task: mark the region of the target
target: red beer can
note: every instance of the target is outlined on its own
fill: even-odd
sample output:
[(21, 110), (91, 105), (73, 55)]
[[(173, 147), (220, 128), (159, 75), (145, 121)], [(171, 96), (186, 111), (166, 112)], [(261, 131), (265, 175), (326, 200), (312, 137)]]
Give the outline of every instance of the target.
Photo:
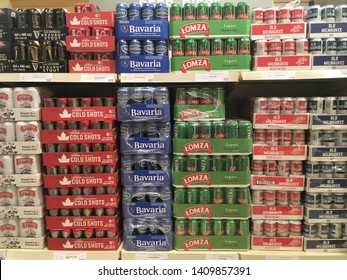
[(277, 222), (272, 220), (265, 220), (264, 225), (264, 232), (265, 236), (270, 237), (274, 237), (276, 236), (277, 228)]
[(253, 160), (252, 165), (252, 174), (257, 175), (263, 175), (264, 167), (264, 161), (260, 160)]
[(293, 146), (294, 144), (297, 145), (305, 145), (305, 130), (294, 130), (293, 133)]
[(296, 6), (291, 9), (291, 21), (294, 22), (304, 22), (304, 8), (301, 6)]
[(94, 56), (94, 60), (114, 60), (115, 55), (111, 52), (98, 52), (94, 53), (93, 58)]
[(281, 220), (277, 221), (277, 236), (282, 237), (288, 237), (289, 235), (289, 222), (284, 220)]
[(71, 53), (70, 53), (72, 61), (73, 60), (92, 60), (93, 58), (93, 53), (91, 52), (73, 52)]
[(80, 26), (82, 27), (70, 27), (69, 30), (69, 35), (74, 36), (89, 36), (91, 35), (91, 31), (89, 27), (84, 27)]
[(292, 191), (294, 192), (289, 192), (289, 205), (301, 205), (301, 192), (297, 191)]
[(268, 161), (264, 161), (264, 174), (267, 176), (276, 176), (277, 174), (277, 163), (276, 161), (266, 160)]
[(258, 129), (254, 130), (254, 136), (253, 134), (254, 143), (257, 144), (265, 144), (266, 142), (266, 131), (261, 129)]
[(296, 51), (296, 41), (295, 43), (294, 39), (286, 39), (282, 40), (282, 55), (288, 55), (292, 56), (295, 55)]
[(265, 140), (267, 145), (273, 146), (277, 146), (279, 142), (280, 134), (281, 133), (277, 130), (266, 130), (265, 135), (266, 140)]
[(264, 204), (268, 206), (275, 206), (276, 204), (276, 192), (274, 191), (270, 191), (266, 190), (268, 191), (264, 191)]
[(280, 39), (273, 39), (268, 42), (268, 54), (272, 56), (281, 56), (282, 52), (282, 43)]
[(267, 111), (267, 98), (261, 97), (256, 97), (258, 98), (254, 98), (252, 104), (253, 102), (253, 113), (266, 113)]
[(278, 24), (279, 23), (290, 23), (291, 21), (291, 8), (286, 6), (284, 6), (278, 9), (276, 15)]
[(271, 97), (267, 99), (267, 112), (270, 114), (278, 114), (280, 113), (281, 105), (281, 99), (277, 97)]
[(294, 99), (290, 97), (283, 97), (285, 98), (281, 98), (281, 106), (280, 108), (281, 114), (293, 114), (294, 112)]
[(256, 40), (253, 44), (253, 54), (256, 55), (268, 55), (268, 41), (263, 39), (259, 40)]
[(291, 175), (303, 175), (303, 162), (301, 161), (291, 161), (290, 171)]
[(278, 161), (277, 175), (282, 176), (289, 176), (290, 170), (290, 162), (288, 161)]
[(302, 229), (302, 225), (301, 221), (289, 221), (289, 235), (294, 236), (301, 236)]
[(293, 135), (291, 130), (280, 130), (280, 138), (279, 142), (280, 146), (291, 146), (292, 142), (292, 137)]
[(264, 204), (264, 191), (262, 190), (252, 190), (252, 203), (257, 205), (261, 205)]
[(264, 23), (273, 24), (277, 22), (277, 8), (273, 7), (272, 7), (265, 9), (264, 14)]
[(277, 205), (284, 206), (288, 205), (288, 192), (286, 191), (277, 191), (276, 194), (276, 201)]
[(93, 36), (111, 36), (113, 35), (113, 31), (112, 28), (106, 27), (93, 27), (92, 32)]

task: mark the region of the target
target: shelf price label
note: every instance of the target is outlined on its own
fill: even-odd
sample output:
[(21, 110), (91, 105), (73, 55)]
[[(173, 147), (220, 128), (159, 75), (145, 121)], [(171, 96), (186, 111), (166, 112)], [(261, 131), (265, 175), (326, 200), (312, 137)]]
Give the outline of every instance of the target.
[(54, 252), (53, 255), (53, 260), (86, 260), (87, 258), (87, 254), (84, 252)]
[(135, 257), (136, 260), (168, 260), (168, 255), (165, 253), (151, 253), (145, 254), (147, 253), (143, 253), (139, 254), (136, 254)]
[(195, 81), (198, 82), (225, 82), (229, 81), (229, 73), (226, 71), (222, 71), (218, 72), (211, 72), (207, 73), (205, 72), (199, 73), (195, 73)]
[(51, 73), (20, 73), (20, 75), (19, 80), (25, 82), (53, 82), (53, 74)]
[(141, 73), (137, 73), (135, 74), (121, 74), (121, 82), (126, 83), (150, 83), (154, 82), (154, 76), (153, 74)]
[(298, 256), (282, 255), (284, 256), (278, 255), (268, 255), (267, 257), (266, 255), (266, 260), (299, 260), (299, 257)]
[(81, 82), (92, 83), (115, 83), (115, 74), (81, 74)]
[(239, 260), (239, 255), (237, 254), (206, 254), (206, 260)]
[(261, 72), (261, 79), (266, 80), (282, 80), (295, 79), (296, 77), (295, 71), (263, 71), (265, 72)]

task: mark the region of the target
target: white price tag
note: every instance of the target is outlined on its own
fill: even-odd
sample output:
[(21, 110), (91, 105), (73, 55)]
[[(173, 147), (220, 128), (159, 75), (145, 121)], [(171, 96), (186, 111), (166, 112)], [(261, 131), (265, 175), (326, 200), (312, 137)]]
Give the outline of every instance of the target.
[(229, 74), (227, 71), (223, 71), (221, 72), (209, 72), (195, 73), (195, 81), (198, 82), (224, 82), (229, 81)]
[(54, 252), (53, 255), (53, 260), (86, 260), (87, 258), (87, 254), (84, 252)]
[(299, 257), (297, 256), (285, 256), (287, 255), (280, 256), (268, 255), (270, 256), (266, 256), (266, 260), (299, 260)]
[(115, 74), (81, 74), (81, 82), (94, 83), (115, 83)]
[(29, 82), (52, 82), (53, 80), (53, 74), (51, 73), (20, 73), (20, 81)]
[(296, 77), (295, 71), (263, 71), (265, 72), (261, 72), (261, 79), (268, 80), (282, 80), (295, 79)]
[(154, 82), (154, 76), (153, 74), (141, 73), (137, 73), (135, 74), (121, 74), (121, 82), (124, 83), (149, 83)]
[(157, 253), (149, 254), (143, 253), (141, 254), (136, 254), (135, 257), (136, 260), (168, 260), (168, 255), (165, 253)]
[(206, 254), (206, 260), (239, 260), (239, 255), (237, 254)]
[(0, 260), (5, 260), (6, 258), (6, 251), (0, 251)]

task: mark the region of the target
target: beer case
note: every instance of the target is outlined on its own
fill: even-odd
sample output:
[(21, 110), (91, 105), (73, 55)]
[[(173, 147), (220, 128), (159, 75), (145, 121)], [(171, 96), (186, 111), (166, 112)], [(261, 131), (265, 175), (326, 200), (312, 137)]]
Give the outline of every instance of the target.
[(304, 190), (305, 182), (305, 176), (276, 176), (256, 175), (251, 175), (251, 189), (255, 190), (259, 190), (282, 191), (302, 191)]
[(313, 208), (305, 206), (304, 213), (304, 220), (309, 223), (347, 223), (347, 209), (335, 209), (333, 208), (331, 209)]
[(47, 238), (45, 237), (32, 238), (16, 237), (0, 237), (0, 248), (5, 249), (42, 249), (46, 247), (47, 242)]
[(270, 237), (258, 236), (252, 235), (251, 240), (252, 244), (251, 246), (252, 250), (259, 250), (280, 251), (303, 251), (304, 237), (302, 236), (280, 237)]
[(151, 202), (136, 201), (137, 188), (125, 188), (123, 191), (122, 209), (124, 218), (148, 218), (152, 219), (163, 218), (172, 218), (172, 205), (171, 188), (169, 188), (165, 191), (160, 187), (156, 193), (154, 193), (149, 189), (141, 193), (147, 196), (158, 196), (158, 198)]
[(324, 253), (328, 252), (329, 253), (342, 252), (346, 252), (347, 250), (347, 238), (337, 239), (327, 239), (313, 238), (309, 238), (305, 237), (304, 240), (304, 251), (309, 252), (320, 252)]
[(80, 52), (86, 51), (101, 52), (99, 51), (106, 52), (104, 51), (110, 52), (114, 52), (115, 50), (115, 41), (116, 41), (114, 36), (66, 36), (66, 47), (67, 51), (71, 52), (82, 51)]
[(165, 154), (169, 154), (172, 152), (171, 141), (171, 137), (161, 137), (157, 138), (139, 137), (130, 138), (121, 136), (120, 139), (120, 148), (123, 154), (130, 154), (134, 153), (141, 154), (151, 154), (156, 153)]
[(13, 58), (13, 45), (12, 41), (0, 41), (0, 59), (1, 61), (12, 60)]
[(103, 27), (109, 27), (114, 28), (115, 26), (115, 11), (102, 11), (100, 12), (91, 12), (71, 13), (67, 13), (66, 16), (66, 21), (67, 27), (83, 26), (88, 27), (94, 26)]
[(39, 141), (33, 141), (31, 142), (0, 142), (0, 154), (40, 154), (42, 153), (41, 142)]
[(16, 174), (4, 175), (0, 175), (0, 187), (38, 187), (42, 185), (42, 176), (41, 172), (36, 174)]
[(67, 61), (48, 61), (46, 62), (42, 62), (41, 64), (41, 68), (43, 73), (67, 73), (68, 71), (68, 65)]
[(347, 22), (331, 22), (327, 23), (321, 22), (311, 22), (309, 23), (308, 24), (308, 38), (342, 38), (347, 37)]
[(309, 129), (309, 124), (310, 114), (306, 113), (282, 114), (255, 113), (253, 114), (249, 114), (249, 119), (253, 120), (253, 128), (256, 129), (297, 129), (295, 130), (302, 129)]
[(332, 162), (339, 161), (347, 161), (347, 148), (345, 147), (339, 147), (333, 146), (335, 147), (321, 146), (315, 146), (309, 145), (308, 148), (308, 160), (313, 161), (334, 161)]
[[(312, 70), (323, 70), (346, 69), (347, 67), (347, 55), (313, 55), (312, 58)], [(332, 77), (337, 77), (338, 74), (332, 73)]]
[(117, 39), (168, 39), (169, 35), (168, 26), (168, 21), (164, 20), (117, 20), (115, 27), (115, 34)]
[(158, 186), (171, 185), (171, 169), (167, 168), (169, 169), (159, 170), (136, 170), (128, 171), (122, 170), (121, 173), (121, 184), (124, 186)]
[(23, 108), (0, 108), (0, 120), (1, 122), (14, 121), (40, 121), (41, 119), (41, 109)]
[(280, 206), (255, 205), (252, 205), (251, 210), (251, 218), (256, 220), (257, 219), (278, 220), (278, 219), (287, 220), (302, 220), (303, 218), (304, 211), (304, 207), (300, 205)]
[(0, 41), (11, 41), (12, 39), (12, 32), (11, 28), (5, 27), (4, 28), (0, 28)]
[(310, 129), (313, 130), (347, 130), (347, 115), (339, 114), (311, 114), (310, 119)]
[(69, 60), (69, 73), (108, 73), (106, 74), (112, 73), (116, 73), (116, 62), (113, 60)]
[(170, 39), (193, 38), (193, 39), (204, 38), (228, 38), (232, 37), (237, 38), (246, 37), (250, 35), (251, 27), (251, 20), (196, 20), (194, 21), (171, 21), (169, 24)]
[(45, 215), (45, 206), (43, 205), (41, 206), (1, 206), (0, 209), (0, 218), (5, 218), (3, 219), (12, 218), (36, 218), (34, 219), (43, 218)]
[(179, 139), (173, 138), (173, 148), (174, 154), (181, 155), (186, 155), (190, 154), (197, 155), (248, 155), (252, 153), (252, 139)]
[(251, 40), (268, 39), (297, 39), (306, 38), (307, 24), (304, 22), (300, 22), (296, 23), (292, 23), (260, 24), (252, 24), (251, 29)]
[(35, 29), (31, 28), (14, 28), (13, 31), (13, 39), (16, 41), (28, 41), (32, 40), (41, 41), (57, 41), (61, 40), (65, 41), (65, 39), (68, 33), (67, 28), (61, 27), (63, 28), (58, 28), (50, 29), (42, 28), (44, 29), (38, 28)]
[(326, 179), (320, 178), (313, 178), (307, 177), (306, 180), (306, 186), (305, 190), (310, 193), (324, 193), (329, 192), (336, 193), (347, 193), (347, 179), (345, 178), (330, 178)]
[(232, 171), (234, 172), (226, 171), (218, 171), (200, 172), (174, 172), (173, 181), (173, 185), (176, 187), (186, 187), (184, 188), (191, 187), (208, 186), (223, 187), (248, 187), (250, 184), (250, 171)]
[(253, 159), (256, 160), (306, 160), (307, 156), (307, 146), (305, 145), (281, 146), (271, 146), (263, 144), (253, 144)]
[(312, 66), (312, 58), (309, 54), (307, 55), (299, 55), (277, 56), (272, 56), (268, 55), (260, 56), (254, 56), (253, 58), (252, 67), (253, 71), (278, 71), (301, 70), (311, 70)]
[(223, 55), (219, 56), (189, 56), (171, 57), (171, 72), (185, 73), (189, 71), (200, 71), (223, 70), (250, 70), (252, 57), (251, 55)]
[(120, 235), (113, 238), (48, 238), (48, 242), (47, 246), (48, 250), (65, 251), (114, 251), (118, 249), (122, 241)]
[(12, 69), (11, 64), (11, 62), (9, 61), (0, 61), (0, 73), (10, 73)]
[(40, 62), (31, 61), (27, 60), (22, 60), (18, 61), (13, 61), (11, 64), (11, 72), (16, 73), (42, 73), (42, 63)]
[(116, 56), (116, 65), (117, 73), (169, 73), (169, 60), (168, 56), (162, 56), (132, 55), (127, 56)]
[(127, 104), (123, 106), (118, 103), (117, 106), (117, 119), (120, 121), (147, 121), (151, 120), (160, 121), (170, 121), (170, 104)]
[(108, 106), (100, 107), (94, 106), (96, 107), (67, 107), (57, 108), (59, 107), (42, 108), (42, 120), (46, 122), (63, 121), (80, 121), (83, 117), (91, 121), (112, 120), (116, 120), (116, 108), (112, 106)]
[(16, 19), (16, 13), (12, 9), (6, 8), (0, 8), (0, 28), (8, 28), (12, 29), (15, 25)]

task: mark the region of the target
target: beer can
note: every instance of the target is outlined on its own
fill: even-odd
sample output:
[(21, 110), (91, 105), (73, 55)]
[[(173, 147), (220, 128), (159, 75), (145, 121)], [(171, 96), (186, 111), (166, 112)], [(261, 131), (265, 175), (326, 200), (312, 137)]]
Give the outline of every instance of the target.
[(335, 7), (336, 22), (347, 22), (347, 5), (343, 4), (341, 5), (339, 5)]
[(323, 54), (323, 43), (322, 39), (310, 39), (309, 42), (309, 53), (312, 54)]
[(140, 41), (136, 39), (134, 39), (130, 41), (129, 48), (129, 54), (132, 55), (141, 55), (142, 53), (142, 47)]
[(342, 234), (343, 238), (347, 237), (347, 223), (343, 223), (342, 226)]
[(267, 99), (267, 113), (272, 114), (280, 114), (281, 104), (281, 99), (277, 97), (271, 97)]
[(263, 175), (264, 173), (264, 161), (260, 160), (253, 160), (252, 163), (252, 174), (255, 175)]
[(66, 16), (67, 10), (62, 8), (56, 8), (55, 10), (54, 8), (55, 18), (55, 26), (59, 28), (60, 27), (66, 27)]
[(285, 206), (289, 204), (289, 193), (286, 191), (276, 191), (276, 204), (281, 206)]
[(289, 176), (291, 164), (289, 161), (280, 160), (282, 161), (278, 161), (277, 171), (277, 175), (280, 176)]
[(313, 5), (308, 7), (307, 14), (308, 22), (320, 22), (321, 20), (321, 6), (319, 5)]
[(160, 20), (168, 20), (168, 7), (166, 3), (157, 3), (155, 7), (155, 19)]
[(321, 20), (327, 22), (335, 22), (336, 18), (335, 9), (334, 5), (326, 5), (321, 8)]
[(304, 55), (308, 54), (309, 48), (309, 43), (307, 39), (305, 38), (301, 39), (296, 39), (295, 42), (295, 50), (296, 55)]
[(251, 53), (251, 42), (249, 38), (248, 37), (244, 37), (244, 38), (239, 39), (238, 44), (238, 49), (237, 54), (246, 54), (250, 55)]
[(68, 150), (68, 145), (66, 144), (56, 144), (56, 152), (67, 152)]
[(289, 222), (284, 220), (281, 220), (277, 221), (277, 223), (276, 232), (277, 236), (282, 237), (288, 237), (289, 235)]
[(42, 16), (43, 28), (47, 29), (51, 29), (55, 27), (55, 15), (54, 10), (49, 8), (45, 8), (42, 13)]
[(101, 229), (95, 229), (95, 237), (98, 238), (103, 238), (105, 235), (105, 230)]
[(303, 222), (303, 235), (308, 238), (315, 238), (317, 235), (317, 228), (318, 228), (317, 224), (312, 224), (305, 222)]
[(283, 39), (282, 42), (282, 55), (288, 55), (292, 56), (296, 54), (296, 44), (294, 40), (295, 39)]
[(11, 142), (16, 140), (15, 129), (14, 123), (12, 122), (2, 122), (4, 123), (0, 123), (0, 142)]
[(199, 235), (200, 233), (200, 220), (188, 220), (187, 223), (187, 234), (191, 236)]
[[(347, 55), (347, 38), (339, 38), (341, 39), (337, 39), (337, 55)], [(347, 12), (346, 13), (347, 15)]]
[(217, 2), (212, 2), (210, 8), (210, 20), (222, 20), (222, 7), (221, 3)]
[(28, 28), (29, 26), (28, 16), (26, 10), (24, 9), (16, 9), (16, 13), (17, 27), (20, 28)]
[(168, 56), (168, 44), (166, 40), (159, 40), (155, 42), (155, 51), (156, 55), (161, 56)]
[(333, 208), (339, 209), (343, 209), (346, 201), (346, 197), (344, 193), (334, 193), (333, 196)]
[(301, 161), (291, 161), (290, 164), (290, 174), (293, 175), (297, 176), (298, 175), (303, 175), (303, 162)]
[(81, 145), (77, 144), (71, 143), (72, 144), (68, 144), (68, 148), (69, 152), (79, 152), (80, 150), (79, 146)]
[(12, 108), (14, 107), (13, 92), (12, 88), (0, 88), (0, 108)]
[(17, 192), (15, 188), (0, 188), (0, 203), (1, 207), (10, 206), (17, 206), (18, 204), (18, 197)]
[(265, 9), (264, 14), (264, 23), (271, 24), (277, 23), (277, 8), (275, 7), (272, 7)]
[(347, 96), (342, 96), (344, 97), (338, 97), (338, 114), (347, 114)]
[(323, 239), (327, 239), (329, 238), (330, 230), (330, 225), (327, 223), (323, 223), (321, 224), (317, 224), (317, 237)]
[[(213, 234), (213, 224), (218, 220), (212, 220), (214, 221), (208, 220), (203, 219), (203, 220), (198, 221), (200, 222), (200, 234), (204, 236), (209, 236)], [(220, 229), (215, 230), (218, 232)]]
[(312, 193), (305, 193), (304, 202), (305, 200), (305, 205), (312, 208), (319, 208), (319, 206), (321, 203), (321, 196), (320, 194)]
[(73, 238), (82, 238), (83, 236), (83, 231), (79, 229), (72, 229), (72, 234)]
[(31, 238), (36, 238), (45, 236), (45, 229), (44, 220), (42, 219), (19, 219), (19, 235), (20, 237)]
[(91, 31), (89, 27), (80, 26), (78, 27), (71, 27), (68, 29), (69, 35), (74, 36), (89, 36), (91, 35)]
[(309, 106), (308, 104), (309, 112), (310, 113), (317, 114), (321, 114), (323, 113), (324, 99), (325, 98), (319, 97), (311, 97), (309, 100)]
[(31, 9), (27, 9), (27, 11), (28, 23), (29, 27), (34, 28), (42, 28), (42, 18), (41, 11), (40, 9), (32, 8)]
[(61, 209), (59, 210), (60, 216), (70, 216), (71, 214), (71, 209)]
[(291, 220), (293, 221), (289, 221), (289, 235), (292, 236), (301, 236), (302, 230), (302, 225), (301, 221), (299, 221)]
[(145, 40), (143, 43), (143, 55), (152, 56), (155, 54), (155, 48), (154, 44), (152, 40)]
[(175, 222), (175, 234), (179, 236), (182, 236), (186, 235), (186, 220), (184, 220), (176, 219)]
[(293, 191), (289, 192), (289, 205), (301, 205), (301, 192), (299, 191)]
[(55, 99), (56, 103), (56, 107), (67, 107), (68, 100), (66, 99), (68, 98), (57, 98), (59, 99)]
[(335, 142), (336, 142), (336, 146), (346, 146), (347, 144), (347, 131), (343, 130), (339, 131), (334, 132), (336, 133), (336, 137)]
[(268, 54), (274, 56), (281, 56), (282, 52), (282, 43), (280, 39), (273, 39), (268, 41)]
[(291, 16), (291, 22), (304, 22), (304, 8), (301, 6), (294, 6), (296, 7), (292, 7), (290, 12)]
[(141, 16), (142, 20), (154, 20), (154, 5), (151, 3), (146, 3), (146, 2), (142, 5), (141, 12)]
[(99, 60), (97, 61), (106, 60), (113, 60), (114, 58), (114, 53), (110, 52), (97, 52), (93, 54), (93, 56), (94, 60)]
[(249, 20), (251, 19), (250, 6), (245, 2), (238, 2), (236, 8), (236, 19), (240, 19)]
[(185, 56), (197, 56), (197, 41), (193, 39), (190, 39), (185, 42), (185, 47), (184, 52)]
[(129, 46), (127, 42), (128, 41), (122, 40), (118, 40), (117, 43), (117, 55), (120, 56), (128, 56), (129, 54)]
[(48, 175), (57, 175), (58, 173), (57, 172), (57, 168), (55, 167), (48, 167), (50, 166), (46, 167), (47, 176)]
[(44, 204), (43, 192), (42, 187), (22, 187), (17, 189), (18, 205), (21, 206), (39, 206)]
[(113, 34), (112, 28), (106, 27), (92, 27), (92, 35), (95, 36), (112, 36)]
[(116, 237), (116, 235), (117, 229), (108, 229), (106, 232), (106, 237), (108, 238), (112, 238)]
[(223, 20), (232, 20), (236, 18), (236, 8), (232, 2), (225, 2), (223, 8)]
[(324, 108), (323, 113), (326, 114), (336, 114), (337, 112), (337, 98), (335, 97), (324, 97)]
[(293, 138), (292, 139), (292, 144), (295, 145), (305, 145), (305, 130), (296, 130), (292, 131)]
[(262, 39), (254, 41), (253, 46), (253, 55), (257, 56), (258, 55), (268, 55), (268, 41), (264, 39)]
[(181, 4), (177, 3), (172, 3), (170, 7), (170, 21), (182, 21), (182, 15), (183, 13)]
[(15, 170), (16, 174), (33, 174), (40, 173), (41, 171), (41, 158), (37, 155), (16, 155), (14, 158)]
[(340, 223), (331, 223), (329, 226), (329, 237), (332, 238), (337, 239), (342, 237), (342, 224)]
[(282, 6), (284, 7), (280, 7), (276, 12), (277, 23), (290, 23), (291, 21), (291, 8), (288, 6)]
[(333, 177), (336, 178), (346, 178), (347, 176), (347, 163), (343, 161), (339, 161), (341, 162), (335, 162), (334, 171)]
[(184, 50), (185, 50), (183, 41), (181, 40), (173, 40), (172, 43), (172, 56), (174, 57), (179, 56), (183, 56), (185, 55)]
[(277, 162), (275, 161), (270, 160), (266, 160), (265, 162), (264, 160), (264, 174), (267, 176), (276, 176), (277, 174)]
[(0, 174), (8, 175), (9, 174), (14, 174), (15, 172), (14, 163), (14, 159), (12, 155), (0, 155)]
[(296, 97), (298, 98), (294, 98), (294, 113), (307, 113), (307, 111), (308, 103), (307, 98), (303, 97)]
[(290, 97), (285, 97), (280, 99), (280, 113), (283, 114), (293, 114), (294, 112), (294, 99)]
[(19, 141), (23, 142), (34, 141), (40, 141), (41, 122), (33, 121), (29, 121), (31, 122), (16, 122), (16, 140)]
[(117, 3), (116, 6), (116, 19), (119, 20), (127, 20), (128, 18), (128, 8), (127, 4), (123, 3)]
[(252, 234), (258, 236), (263, 236), (264, 234), (264, 222), (265, 224), (264, 220), (252, 220), (251, 222)]
[(261, 205), (264, 204), (264, 191), (262, 190), (252, 190), (252, 203), (257, 205)]
[(265, 144), (266, 142), (266, 131), (261, 129), (255, 129), (253, 135), (254, 143), (257, 144)]
[(320, 146), (321, 144), (321, 136), (323, 132), (322, 131), (314, 130), (309, 130), (308, 133), (309, 133), (308, 138), (309, 140), (308, 141), (310, 145), (316, 146)]
[(0, 237), (19, 237), (19, 219), (17, 218), (11, 218), (7, 219), (0, 219)]
[(59, 230), (54, 229), (50, 229), (49, 232), (50, 237), (53, 238), (60, 238), (61, 234), (61, 231)]
[(336, 132), (333, 130), (326, 130), (319, 134), (320, 138), (320, 143), (321, 141), (322, 146), (327, 146), (331, 147), (335, 146)]
[(323, 40), (323, 54), (332, 55), (336, 55), (337, 49), (337, 42), (335, 38), (328, 38)]
[[(60, 174), (67, 174), (69, 173), (69, 169), (68, 166), (61, 166), (57, 167), (57, 173)], [(70, 169), (71, 171), (71, 168)]]
[(264, 192), (264, 204), (268, 206), (275, 206), (276, 204), (276, 193), (275, 191), (271, 191), (267, 190), (265, 191)]
[(33, 87), (24, 88), (16, 87), (13, 91), (13, 104), (15, 108), (32, 108), (36, 109), (41, 107), (41, 99), (39, 90), (37, 88)]
[[(253, 108), (253, 113), (267, 113), (267, 98), (261, 97), (257, 97), (252, 100)], [(346, 112), (347, 110), (347, 97), (346, 99)]]
[(291, 130), (281, 130), (279, 131), (280, 135), (279, 144), (281, 146), (291, 146), (292, 144), (292, 142), (293, 134)]
[(324, 209), (328, 209), (332, 208), (333, 198), (333, 194), (331, 193), (322, 193), (321, 196), (321, 207)]
[(264, 12), (265, 12), (263, 8), (254, 8), (252, 11), (251, 20), (252, 18), (252, 23), (256, 23), (260, 24), (264, 23)]
[(266, 130), (265, 133), (265, 140), (267, 145), (273, 146), (277, 146), (279, 143), (280, 134), (279, 130)]
[(273, 220), (265, 220), (264, 223), (264, 232), (265, 236), (270, 237), (276, 237), (277, 229), (277, 222)]

